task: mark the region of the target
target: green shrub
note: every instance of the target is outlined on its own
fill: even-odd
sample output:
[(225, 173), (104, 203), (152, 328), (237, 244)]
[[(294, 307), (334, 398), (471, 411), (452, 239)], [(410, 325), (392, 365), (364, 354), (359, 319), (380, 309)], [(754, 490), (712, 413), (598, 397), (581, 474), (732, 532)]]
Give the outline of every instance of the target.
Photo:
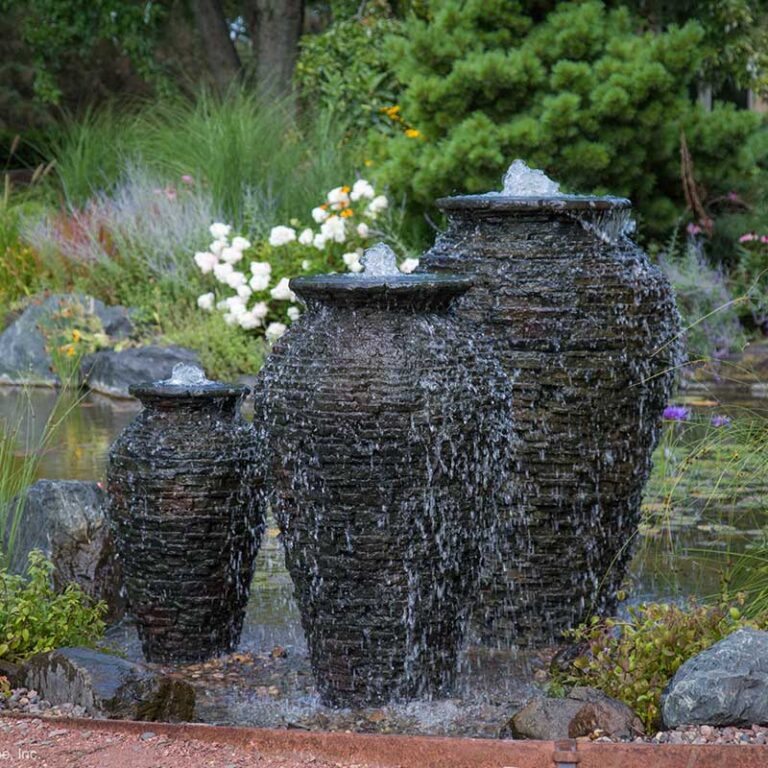
[(743, 349), (746, 344), (746, 336), (739, 320), (739, 306), (747, 302), (746, 294), (734, 298), (729, 288), (727, 279), (722, 269), (716, 269), (709, 264), (702, 251), (702, 244), (699, 238), (689, 238), (682, 243), (676, 232), (658, 256), (661, 267), (672, 285), (685, 330), (686, 350), (689, 361), (719, 359), (729, 353)]
[(625, 8), (608, 11), (601, 2), (561, 3), (537, 23), (522, 3), (503, 0), (430, 0), (422, 17), (412, 15), (392, 43), (392, 64), (404, 88), (402, 114), (423, 136), (398, 136), (385, 146), (384, 178), (396, 189), (404, 189), (420, 204), (430, 204), (435, 197), (456, 191), (479, 192), (498, 188), (502, 172), (518, 156), (563, 183), (565, 191), (621, 194), (632, 197), (649, 232), (667, 232), (682, 209), (679, 149), (681, 128), (686, 130), (699, 178), (715, 192), (743, 170), (741, 147), (760, 122), (758, 115), (717, 107), (710, 115), (692, 103), (689, 93), (699, 65), (698, 43), (703, 30), (694, 22), (659, 33), (639, 33), (634, 19)]
[(362, 19), (346, 19), (335, 23), (321, 34), (304, 36), (301, 41), (301, 50), (294, 76), (304, 108), (326, 110), (342, 118), (352, 127), (363, 132), (372, 127), (388, 130), (393, 123), (383, 110), (398, 103), (399, 86), (387, 59), (387, 36), (400, 30), (400, 21), (380, 17), (367, 17)]
[(740, 628), (747, 626), (763, 628), (768, 624), (768, 614), (763, 614), (752, 620), (745, 620), (737, 603), (710, 606), (651, 603), (628, 607), (628, 618), (594, 619), (571, 633), (574, 640), (587, 646), (585, 652), (574, 660), (567, 671), (556, 675), (557, 685), (587, 685), (597, 688), (630, 706), (642, 720), (647, 731), (651, 732), (660, 726), (660, 698), (663, 691), (681, 665), (688, 659)]
[(185, 308), (180, 305), (171, 309), (163, 316), (163, 336), (167, 342), (188, 347), (198, 352), (204, 369), (209, 378), (225, 381), (232, 381), (242, 374), (252, 375), (258, 372), (266, 355), (266, 347), (262, 339), (258, 339), (252, 334), (236, 326), (230, 326), (226, 324), (219, 313), (205, 313), (194, 307)]
[(65, 646), (92, 645), (103, 636), (105, 625), (103, 619), (107, 609), (103, 602), (95, 603), (75, 584), (68, 585), (63, 592), (58, 593), (52, 588), (51, 574), (54, 567), (38, 550), (29, 553), (27, 574), (23, 576), (9, 573), (6, 569), (0, 570), (0, 658), (15, 662), (22, 661), (34, 654)]

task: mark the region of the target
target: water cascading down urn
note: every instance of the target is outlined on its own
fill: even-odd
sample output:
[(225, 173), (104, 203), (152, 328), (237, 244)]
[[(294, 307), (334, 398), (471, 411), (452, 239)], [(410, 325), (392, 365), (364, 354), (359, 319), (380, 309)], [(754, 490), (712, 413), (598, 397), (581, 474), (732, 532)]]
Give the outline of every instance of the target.
[(264, 517), (261, 501), (261, 461), (254, 427), (240, 416), (240, 406), (248, 388), (208, 381), (198, 367), (179, 364), (169, 380), (132, 387), (129, 391), (142, 402), (143, 410), (118, 438), (110, 450), (108, 474), (109, 516), (124, 573), (129, 609), (135, 618), (145, 658), (152, 662), (199, 661), (233, 650), (239, 641), (257, 551), (261, 540)]
[(256, 386), (256, 423), (261, 425), (271, 464), (268, 475), (272, 507), (282, 533), (288, 568), (293, 580), (316, 682), (324, 703), (334, 706), (372, 704), (440, 694), (451, 688), (468, 610), (476, 591), (486, 519), (493, 519), (493, 487), (500, 476), (493, 469), (493, 453), (507, 446), (508, 388), (474, 327), (452, 314), (451, 303), (471, 285), (464, 277), (400, 274), (392, 251), (379, 244), (362, 256), (366, 271), (359, 275), (330, 275), (292, 279), (290, 286), (306, 306), (306, 312), (275, 345)]
[(553, 641), (592, 612), (608, 610), (625, 575), (637, 529), (642, 494), (679, 355), (679, 319), (669, 282), (625, 233), (631, 203), (626, 199), (560, 195), (556, 184), (517, 160), (506, 176), (504, 192), (443, 198), (437, 204), (448, 216), (448, 227), (421, 261), (421, 268), (439, 274), (470, 275), (475, 285), (461, 302), (460, 311), (492, 336), (506, 371), (514, 376), (514, 419), (519, 440), (510, 470), (512, 502), (504, 512), (472, 625), (489, 645), (538, 644)]

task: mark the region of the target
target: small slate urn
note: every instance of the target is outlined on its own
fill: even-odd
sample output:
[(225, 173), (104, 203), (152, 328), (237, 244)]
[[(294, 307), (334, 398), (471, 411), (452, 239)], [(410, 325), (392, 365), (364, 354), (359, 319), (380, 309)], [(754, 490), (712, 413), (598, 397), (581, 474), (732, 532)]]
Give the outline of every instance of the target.
[(240, 416), (240, 404), (248, 388), (207, 381), (199, 368), (180, 363), (169, 380), (131, 387), (131, 394), (140, 399), (144, 408), (111, 447), (108, 472), (109, 514), (123, 568), (130, 610), (135, 616), (145, 658), (154, 662), (202, 661), (235, 648), (239, 640), (255, 561), (263, 530), (264, 514), (260, 505), (261, 467), (255, 429)]

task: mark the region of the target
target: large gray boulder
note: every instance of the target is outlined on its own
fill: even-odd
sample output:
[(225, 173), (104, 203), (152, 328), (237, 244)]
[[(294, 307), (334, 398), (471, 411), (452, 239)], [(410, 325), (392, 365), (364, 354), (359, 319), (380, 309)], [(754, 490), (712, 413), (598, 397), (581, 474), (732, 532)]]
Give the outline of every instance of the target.
[(11, 549), (11, 569), (20, 574), (26, 567), (28, 553), (35, 548), (41, 550), (54, 564), (54, 584), (58, 589), (71, 582), (76, 582), (94, 599), (106, 601), (109, 611), (106, 619), (114, 622), (121, 617), (125, 608), (120, 569), (115, 560), (115, 552), (105, 512), (106, 495), (96, 482), (53, 480), (39, 480), (28, 488), (20, 508), (16, 502), (11, 502), (10, 515), (19, 515), (16, 525), (8, 524), (6, 532), (6, 543), (15, 527)]
[(511, 718), (504, 730), (516, 738), (550, 740), (562, 740), (588, 736), (596, 731), (613, 738), (633, 738), (643, 733), (643, 726), (636, 714), (625, 704), (610, 697), (598, 690), (587, 687), (574, 687), (565, 698), (536, 697)]
[(200, 364), (198, 354), (182, 347), (175, 346), (163, 347), (151, 345), (146, 347), (130, 348), (119, 350), (103, 350), (84, 357), (81, 363), (81, 379), (90, 389), (112, 397), (125, 398), (130, 397), (128, 389), (131, 385), (157, 381), (169, 378), (176, 363)]
[(662, 696), (662, 715), (665, 725), (670, 728), (684, 725), (741, 726), (768, 723), (768, 632), (751, 629), (741, 629), (685, 662), (678, 670)]
[[(74, 329), (97, 331), (106, 335), (111, 340), (125, 339), (133, 330), (130, 310), (120, 306), (108, 307), (102, 302), (87, 295), (75, 294), (56, 294), (45, 297), (34, 297), (29, 305), (0, 335), (0, 383), (55, 386), (59, 380), (52, 370), (51, 357), (47, 349), (46, 337), (50, 337), (54, 328), (59, 329), (70, 326)], [(80, 327), (84, 321), (88, 328)], [(71, 324), (67, 316), (71, 316)]]
[(190, 721), (194, 718), (195, 694), (191, 685), (112, 655), (85, 648), (63, 648), (35, 655), (24, 664), (24, 687), (36, 690), (41, 697), (54, 705), (69, 703), (82, 706), (89, 715), (106, 718), (169, 722)]

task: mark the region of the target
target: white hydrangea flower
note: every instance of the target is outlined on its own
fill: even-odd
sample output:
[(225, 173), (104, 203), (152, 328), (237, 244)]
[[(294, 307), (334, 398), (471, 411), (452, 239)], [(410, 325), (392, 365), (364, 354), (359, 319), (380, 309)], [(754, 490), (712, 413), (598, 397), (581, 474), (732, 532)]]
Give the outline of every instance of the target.
[(233, 296), (226, 299), (226, 307), (229, 313), (237, 317), (244, 313), (247, 309), (245, 301), (240, 296)]
[(251, 247), (251, 242), (245, 238), (240, 236), (236, 236), (232, 241), (231, 247), (242, 252), (242, 251), (246, 250)]
[(311, 228), (306, 228), (298, 235), (298, 242), (303, 245), (309, 245), (313, 243), (314, 234)]
[(270, 279), (270, 275), (255, 275), (251, 277), (249, 282), (250, 288), (255, 292), (260, 292), (265, 290), (269, 287)]
[(193, 259), (203, 274), (207, 274), (210, 273), (218, 262), (217, 256), (209, 252), (196, 252)]
[(370, 204), (369, 204), (368, 208), (375, 213), (379, 213), (387, 209), (389, 204), (388, 199), (385, 195), (380, 195), (375, 197), (374, 197)]
[(232, 264), (239, 262), (243, 257), (242, 251), (233, 247), (227, 247), (222, 250), (221, 255), (221, 259), (225, 262)]
[(219, 282), (226, 283), (229, 276), (234, 270), (233, 265), (225, 262), (219, 262), (213, 268), (213, 273), (215, 277)]
[(224, 248), (226, 248), (228, 244), (226, 240), (214, 240), (209, 247), (209, 251), (213, 254), (218, 257), (220, 256)]
[(342, 259), (345, 265), (350, 268), (355, 264), (359, 262), (361, 256), (356, 252), (347, 252), (342, 255)]
[(295, 301), (295, 295), (289, 286), (289, 279), (284, 276), (275, 287), (271, 289), (270, 294), (275, 300), (282, 300)]
[(344, 219), (335, 215), (331, 215), (321, 226), (321, 233), (326, 240), (332, 240), (338, 243), (344, 243), (346, 239), (346, 227)]
[(228, 307), (228, 301), (227, 299), (223, 299), (216, 303), (216, 309), (220, 311), (225, 311)]
[(292, 322), (296, 321), (300, 316), (300, 311), (298, 306), (292, 305), (287, 310), (287, 315)]
[(238, 288), (246, 283), (246, 277), (244, 273), (237, 271), (233, 271), (227, 276), (225, 281), (228, 286), (234, 289)]
[(326, 243), (326, 237), (321, 233), (319, 233), (314, 236), (313, 241), (313, 246), (319, 250), (324, 250)]
[(419, 265), (419, 259), (415, 258), (406, 258), (401, 264), (399, 268), (401, 272), (408, 274), (412, 273)]
[(328, 218), (329, 214), (326, 208), (320, 207), (313, 208), (311, 213), (313, 220), (317, 223), (322, 223)]
[(301, 267), (303, 271), (308, 271), (311, 267), (311, 262), (308, 260), (303, 260), (301, 264)]
[(212, 311), (214, 304), (214, 295), (211, 291), (198, 297), (197, 302), (198, 307), (203, 310), (208, 311)]
[(224, 313), (223, 318), (225, 323), (230, 326), (234, 326), (238, 321), (238, 317), (231, 313)]
[(349, 267), (350, 271), (357, 273), (361, 272), (363, 270), (363, 266), (361, 262), (358, 261), (354, 263)]
[(256, 318), (262, 319), (266, 317), (269, 311), (269, 307), (267, 303), (262, 301), (255, 304), (251, 311)]
[(258, 327), (262, 324), (260, 319), (255, 316), (252, 312), (245, 312), (238, 317), (239, 326), (245, 330), (251, 330)]
[(231, 230), (231, 226), (220, 222), (215, 222), (209, 227), (209, 231), (212, 237), (216, 240), (226, 240), (229, 236)]
[(271, 229), (269, 237), (269, 244), (276, 247), (285, 245), (296, 240), (296, 231), (291, 227), (280, 225)]
[(356, 230), (358, 235), (363, 238), (367, 238), (370, 231), (368, 225), (364, 222), (360, 222), (357, 226)]
[(265, 276), (269, 277), (271, 273), (272, 268), (270, 262), (251, 262), (250, 267), (251, 273), (255, 276)]
[(352, 201), (356, 201), (362, 198), (373, 199), (375, 195), (375, 191), (372, 185), (366, 179), (359, 179), (354, 184), (349, 196)]
[(272, 322), (267, 327), (265, 333), (266, 337), (270, 342), (274, 342), (282, 336), (286, 332), (287, 328), (285, 324), (278, 322)]
[(237, 293), (239, 297), (247, 301), (253, 293), (252, 289), (246, 284), (242, 284), (237, 287)]
[(330, 191), (327, 196), (327, 200), (333, 210), (338, 210), (349, 204), (350, 199), (349, 194), (345, 191), (343, 187), (337, 187)]

